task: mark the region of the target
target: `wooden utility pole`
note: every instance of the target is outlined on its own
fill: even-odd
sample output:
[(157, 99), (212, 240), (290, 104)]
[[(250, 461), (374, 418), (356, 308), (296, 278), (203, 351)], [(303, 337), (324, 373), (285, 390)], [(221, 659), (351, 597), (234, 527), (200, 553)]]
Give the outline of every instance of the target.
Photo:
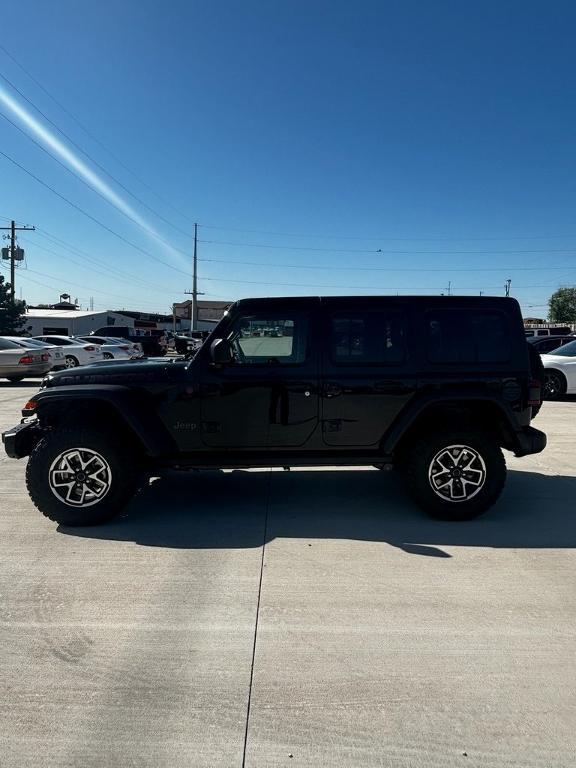
[(17, 226), (13, 219), (10, 227), (0, 227), (0, 230), (10, 231), (10, 244), (9, 248), (10, 252), (10, 273), (11, 295), (12, 303), (15, 303), (15, 278), (16, 244), (16, 231), (31, 231), (35, 230), (35, 226)]

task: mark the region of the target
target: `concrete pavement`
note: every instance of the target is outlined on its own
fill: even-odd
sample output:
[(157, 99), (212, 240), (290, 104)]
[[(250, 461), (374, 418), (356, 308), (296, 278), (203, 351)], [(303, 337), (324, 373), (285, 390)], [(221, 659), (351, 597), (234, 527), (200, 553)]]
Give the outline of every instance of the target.
[[(24, 489), (24, 464), (0, 455), (0, 765), (9, 767), (114, 766), (251, 766), (433, 767), (464, 766), (568, 768), (576, 763), (575, 501), (576, 495), (575, 402), (547, 403), (537, 421), (549, 435), (550, 447), (539, 456), (519, 460), (508, 456), (509, 480), (502, 501), (485, 518), (458, 525), (428, 520), (406, 497), (396, 476), (370, 469), (172, 474), (155, 481), (110, 525), (91, 529), (58, 529), (34, 509)], [(0, 429), (18, 422), (20, 408), (35, 387), (0, 384)]]

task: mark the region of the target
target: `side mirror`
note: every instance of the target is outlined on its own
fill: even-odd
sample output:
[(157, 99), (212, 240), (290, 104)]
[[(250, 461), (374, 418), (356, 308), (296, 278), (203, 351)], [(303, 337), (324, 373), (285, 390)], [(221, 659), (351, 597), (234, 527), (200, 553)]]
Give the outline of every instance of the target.
[(213, 341), (210, 348), (210, 352), (213, 363), (224, 365), (232, 363), (234, 360), (232, 348), (227, 339), (220, 338)]

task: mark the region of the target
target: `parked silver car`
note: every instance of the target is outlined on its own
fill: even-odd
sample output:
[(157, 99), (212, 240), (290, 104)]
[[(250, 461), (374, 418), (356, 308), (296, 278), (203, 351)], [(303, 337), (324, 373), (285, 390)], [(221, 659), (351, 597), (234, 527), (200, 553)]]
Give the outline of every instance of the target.
[(99, 345), (92, 343), (87, 343), (81, 339), (72, 336), (54, 335), (32, 337), (41, 341), (61, 347), (63, 350), (65, 361), (65, 367), (70, 368), (98, 361), (102, 359), (102, 353)]
[(28, 377), (42, 377), (51, 369), (52, 365), (48, 353), (41, 349), (25, 348), (13, 341), (0, 337), (0, 378), (5, 378), (13, 383), (17, 383)]
[(5, 336), (2, 338), (5, 338), (16, 343), (23, 348), (41, 349), (49, 355), (49, 358), (52, 364), (52, 370), (59, 370), (65, 368), (65, 357), (61, 348), (33, 338), (12, 336)]
[(81, 340), (99, 345), (102, 351), (102, 359), (110, 360), (111, 359), (131, 359), (143, 357), (142, 349), (140, 345), (125, 339), (92, 335), (88, 336), (78, 337)]

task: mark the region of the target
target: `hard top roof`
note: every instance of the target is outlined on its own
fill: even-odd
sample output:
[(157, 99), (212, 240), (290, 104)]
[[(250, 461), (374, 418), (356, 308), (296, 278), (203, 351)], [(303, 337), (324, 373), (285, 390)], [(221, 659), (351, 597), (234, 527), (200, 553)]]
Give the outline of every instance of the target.
[(312, 296), (247, 298), (238, 300), (233, 306), (245, 310), (253, 310), (263, 308), (280, 310), (288, 307), (295, 308), (309, 308), (321, 305), (329, 307), (334, 306), (355, 306), (384, 304), (393, 305), (445, 306), (483, 307), (497, 305), (504, 307), (518, 306), (517, 301), (511, 297), (479, 296), (447, 296), (421, 295), (415, 296), (349, 295), (347, 296)]

